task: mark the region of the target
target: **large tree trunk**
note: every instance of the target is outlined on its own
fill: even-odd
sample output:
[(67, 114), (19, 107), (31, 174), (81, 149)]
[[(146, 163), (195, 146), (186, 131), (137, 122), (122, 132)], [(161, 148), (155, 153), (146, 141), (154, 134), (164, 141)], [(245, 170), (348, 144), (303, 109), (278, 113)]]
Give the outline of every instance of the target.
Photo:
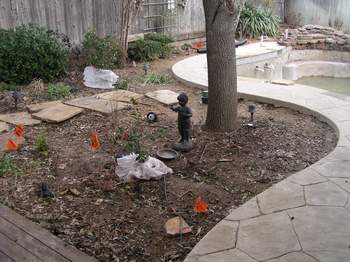
[(203, 0), (205, 14), (206, 24), (207, 52), (208, 78), (209, 101), (206, 122), (206, 127), (211, 131), (229, 132), (234, 130), (236, 126), (237, 110), (237, 80), (236, 65), (235, 42), (235, 34), (240, 12), (245, 0)]

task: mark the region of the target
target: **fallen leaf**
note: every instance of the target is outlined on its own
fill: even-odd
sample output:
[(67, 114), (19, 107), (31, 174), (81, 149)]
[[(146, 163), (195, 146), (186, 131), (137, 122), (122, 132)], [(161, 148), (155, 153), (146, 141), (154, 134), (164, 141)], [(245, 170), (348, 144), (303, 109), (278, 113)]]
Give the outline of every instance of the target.
[(63, 170), (66, 168), (67, 164), (65, 163), (60, 164), (58, 165), (58, 169)]
[(97, 199), (94, 204), (97, 205), (99, 205), (104, 202), (104, 199)]
[(59, 193), (60, 196), (62, 196), (68, 193), (68, 190), (67, 189)]
[(71, 188), (70, 187), (69, 192), (75, 196), (80, 196), (80, 192), (76, 189), (75, 188)]
[(186, 222), (183, 218), (178, 216), (168, 220), (165, 225), (166, 233), (170, 235), (174, 235), (190, 233), (192, 230), (191, 228)]
[(195, 201), (194, 210), (197, 213), (204, 213), (208, 211), (208, 204), (204, 201), (203, 200), (200, 196), (198, 196)]

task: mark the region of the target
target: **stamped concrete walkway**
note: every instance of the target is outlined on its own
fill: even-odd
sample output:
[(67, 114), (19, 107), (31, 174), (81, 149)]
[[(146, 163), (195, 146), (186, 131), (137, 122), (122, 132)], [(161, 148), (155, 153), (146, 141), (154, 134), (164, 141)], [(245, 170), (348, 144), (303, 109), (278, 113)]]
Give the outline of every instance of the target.
[[(313, 165), (291, 176), (255, 197), (234, 211), (218, 224), (200, 241), (186, 258), (185, 262), (247, 262), (262, 261), (285, 262), (350, 262), (350, 108), (350, 97), (340, 95), (315, 88), (297, 85), (285, 86), (267, 84), (257, 80), (239, 79), (238, 85), (239, 96), (256, 101), (285, 106), (313, 115), (331, 125), (337, 132), (339, 140), (334, 151)], [(173, 67), (173, 73), (181, 81), (200, 88), (206, 88), (207, 83), (206, 60), (205, 56), (195, 56), (180, 62)]]

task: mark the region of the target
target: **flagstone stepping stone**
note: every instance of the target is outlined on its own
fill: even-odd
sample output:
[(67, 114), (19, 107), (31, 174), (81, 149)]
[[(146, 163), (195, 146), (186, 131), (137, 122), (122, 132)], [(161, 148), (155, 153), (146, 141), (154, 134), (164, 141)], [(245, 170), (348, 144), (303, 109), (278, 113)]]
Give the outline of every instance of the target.
[(96, 98), (109, 100), (111, 101), (128, 102), (126, 103), (130, 102), (131, 99), (138, 99), (142, 97), (143, 97), (143, 95), (132, 92), (125, 90), (119, 90), (115, 91), (107, 92), (96, 95), (95, 96)]
[(91, 97), (83, 97), (68, 101), (65, 102), (65, 104), (81, 108), (89, 109), (92, 110), (106, 114), (109, 114), (116, 110), (121, 110), (129, 107), (131, 105), (127, 103), (113, 101), (102, 99), (97, 98), (93, 96), (89, 96)]
[(162, 103), (166, 105), (172, 105), (178, 103), (178, 102), (177, 98), (179, 94), (170, 90), (159, 90), (157, 91), (146, 93), (146, 96), (157, 101)]
[(58, 105), (50, 107), (49, 107), (38, 112), (33, 114), (32, 116), (37, 119), (40, 119), (47, 122), (55, 123), (59, 123), (67, 120), (79, 114), (83, 111), (83, 109), (76, 107), (66, 105), (62, 104), (58, 104)]
[(9, 127), (9, 125), (8, 124), (4, 122), (0, 122), (0, 134), (4, 132), (8, 131)]
[(28, 105), (27, 108), (27, 110), (31, 113), (36, 113), (44, 109), (61, 104), (62, 104), (61, 101), (51, 101), (49, 102), (41, 103)]
[(40, 120), (36, 119), (35, 119), (27, 112), (17, 112), (19, 113), (1, 114), (0, 116), (0, 120), (14, 125), (22, 124), (26, 126), (30, 126), (40, 124), (41, 122)]

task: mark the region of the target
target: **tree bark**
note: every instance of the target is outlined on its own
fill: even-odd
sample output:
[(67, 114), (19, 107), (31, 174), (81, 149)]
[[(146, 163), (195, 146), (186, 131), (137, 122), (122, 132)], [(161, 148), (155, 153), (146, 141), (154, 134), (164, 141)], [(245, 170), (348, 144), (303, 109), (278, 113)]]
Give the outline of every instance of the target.
[(130, 25), (132, 21), (137, 15), (140, 9), (143, 2), (143, 0), (119, 0), (122, 1), (122, 11), (121, 28), (120, 37), (119, 41), (121, 45), (122, 48), (127, 51), (128, 45), (128, 37), (129, 33)]
[(245, 0), (203, 0), (206, 23), (207, 53), (208, 77), (208, 85), (209, 101), (206, 122), (207, 129), (211, 131), (230, 132), (236, 128), (237, 110), (237, 80), (236, 63), (235, 40), (235, 35), (240, 12)]

